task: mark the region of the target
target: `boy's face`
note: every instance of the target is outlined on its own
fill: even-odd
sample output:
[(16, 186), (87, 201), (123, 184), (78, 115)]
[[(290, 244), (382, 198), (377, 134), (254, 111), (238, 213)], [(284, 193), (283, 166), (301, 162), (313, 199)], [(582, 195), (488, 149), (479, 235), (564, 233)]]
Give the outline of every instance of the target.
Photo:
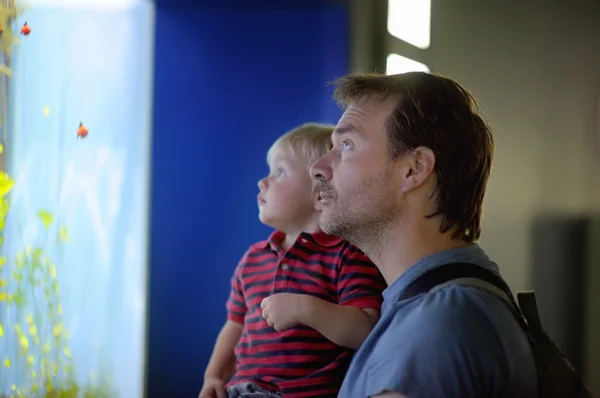
[(272, 151), (269, 165), (270, 171), (269, 175), (259, 181), (258, 185), (260, 190), (257, 198), (259, 209), (259, 218), (262, 223), (289, 234), (304, 232), (309, 221), (314, 218), (317, 204), (317, 194), (313, 188), (313, 182), (309, 172), (311, 164), (307, 159), (276, 147)]

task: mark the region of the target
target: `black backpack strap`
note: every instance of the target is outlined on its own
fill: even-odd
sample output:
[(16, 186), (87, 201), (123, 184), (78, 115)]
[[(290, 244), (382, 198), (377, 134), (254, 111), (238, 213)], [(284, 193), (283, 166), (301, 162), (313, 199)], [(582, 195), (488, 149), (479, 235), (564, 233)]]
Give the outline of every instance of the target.
[(435, 287), (457, 279), (472, 278), (482, 280), (494, 286), (507, 294), (512, 301), (512, 295), (508, 287), (504, 280), (496, 274), (478, 265), (467, 263), (450, 263), (435, 268), (426, 272), (411, 283), (404, 291), (400, 298), (402, 300), (408, 299), (416, 296), (420, 294), (427, 293)]
[(542, 339), (546, 334), (542, 326), (539, 314), (535, 295), (534, 291), (517, 292), (517, 298), (519, 305), (519, 307), (527, 322), (532, 337), (538, 340)]

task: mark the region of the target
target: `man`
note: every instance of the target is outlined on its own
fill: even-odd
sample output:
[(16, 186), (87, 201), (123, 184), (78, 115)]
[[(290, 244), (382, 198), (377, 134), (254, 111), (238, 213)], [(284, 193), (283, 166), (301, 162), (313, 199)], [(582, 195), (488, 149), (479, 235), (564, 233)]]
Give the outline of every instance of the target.
[(536, 370), (529, 342), (508, 305), (497, 295), (476, 287), (453, 285), (408, 299), (401, 298), (407, 286), (425, 272), (452, 263), (470, 263), (498, 273), (497, 266), (477, 243), (481, 230), (482, 203), (493, 157), (493, 138), (490, 129), (478, 114), (472, 96), (456, 82), (436, 75), (416, 72), (390, 76), (368, 75), (349, 75), (338, 80), (335, 97), (347, 107), (332, 136), (333, 149), (313, 165), (310, 173), (320, 184), (320, 200), (322, 211), (319, 224), (324, 232), (341, 237), (355, 244), (371, 258), (381, 271), (389, 287), (385, 291), (381, 319), (355, 356), (339, 395), (344, 398), (387, 397), (427, 398), (432, 397), (536, 397)]

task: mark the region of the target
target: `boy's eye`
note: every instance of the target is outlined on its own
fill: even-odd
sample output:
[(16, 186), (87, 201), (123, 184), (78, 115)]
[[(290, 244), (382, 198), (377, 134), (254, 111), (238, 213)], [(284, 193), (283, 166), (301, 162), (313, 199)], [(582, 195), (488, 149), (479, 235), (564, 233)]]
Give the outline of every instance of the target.
[(352, 145), (349, 141), (346, 140), (342, 142), (342, 149), (345, 150), (349, 149), (353, 146)]
[(282, 168), (278, 168), (277, 170), (276, 168), (275, 175), (278, 176), (283, 176), (285, 173), (283, 169)]

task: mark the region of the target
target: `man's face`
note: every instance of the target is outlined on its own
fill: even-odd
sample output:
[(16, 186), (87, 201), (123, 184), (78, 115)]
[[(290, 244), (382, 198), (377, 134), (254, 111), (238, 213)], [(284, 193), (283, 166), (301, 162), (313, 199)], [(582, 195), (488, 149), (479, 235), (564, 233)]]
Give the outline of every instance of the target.
[(376, 239), (384, 228), (399, 215), (401, 208), (400, 196), (397, 192), (399, 173), (388, 153), (388, 139), (384, 124), (391, 114), (397, 102), (392, 99), (383, 101), (373, 98), (356, 101), (345, 112), (337, 125), (332, 137), (333, 149), (311, 167), (311, 174), (320, 184), (320, 202), (322, 209), (320, 225), (324, 232), (341, 237), (355, 243), (369, 239)]

